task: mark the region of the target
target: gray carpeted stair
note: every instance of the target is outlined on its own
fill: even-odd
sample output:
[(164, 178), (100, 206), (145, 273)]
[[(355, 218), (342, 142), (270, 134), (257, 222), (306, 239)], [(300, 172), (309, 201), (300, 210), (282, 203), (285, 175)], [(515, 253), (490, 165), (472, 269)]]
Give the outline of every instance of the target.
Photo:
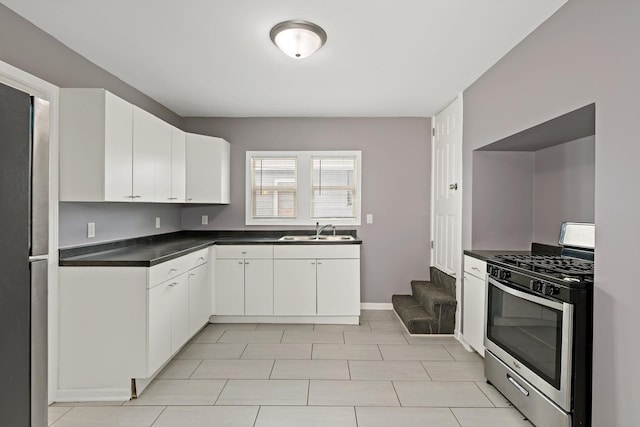
[(435, 268), (430, 267), (431, 281), (411, 281), (412, 295), (392, 295), (392, 301), (394, 309), (406, 326), (409, 332), (413, 334), (450, 334), (454, 333), (456, 304), (455, 289), (455, 279)]

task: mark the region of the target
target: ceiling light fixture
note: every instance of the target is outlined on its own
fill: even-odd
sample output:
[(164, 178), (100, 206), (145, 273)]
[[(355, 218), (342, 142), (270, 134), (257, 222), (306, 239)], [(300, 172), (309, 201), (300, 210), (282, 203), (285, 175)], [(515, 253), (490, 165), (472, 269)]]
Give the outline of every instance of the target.
[(270, 36), (274, 44), (288, 56), (297, 59), (301, 59), (309, 56), (323, 46), (327, 39), (327, 35), (325, 31), (317, 25), (307, 21), (297, 20), (291, 20), (282, 22), (276, 25), (271, 29)]

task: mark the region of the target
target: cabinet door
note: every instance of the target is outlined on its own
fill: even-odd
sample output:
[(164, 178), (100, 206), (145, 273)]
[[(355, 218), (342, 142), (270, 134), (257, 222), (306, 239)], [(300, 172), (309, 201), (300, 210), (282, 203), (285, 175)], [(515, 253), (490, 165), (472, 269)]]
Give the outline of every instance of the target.
[(244, 259), (224, 259), (216, 261), (216, 315), (244, 315)]
[(469, 274), (465, 272), (463, 287), (463, 305), (462, 309), (463, 333), (464, 340), (476, 350), (480, 354), (484, 356), (485, 319), (486, 301), (486, 281)]
[(186, 202), (191, 203), (229, 203), (229, 175), (230, 149), (229, 144), (224, 139), (188, 133), (186, 141), (186, 194)]
[[(132, 146), (133, 130), (133, 106), (129, 103), (106, 91), (104, 93), (105, 99), (104, 136), (105, 140), (104, 153), (104, 200), (117, 202), (132, 201), (132, 192), (133, 150)], [(74, 178), (80, 180), (84, 179), (81, 174)], [(69, 170), (63, 173), (68, 174)]]
[(155, 198), (154, 186), (155, 178), (156, 146), (157, 139), (162, 138), (162, 131), (161, 120), (147, 112), (139, 108), (134, 106), (133, 115), (133, 195), (134, 201), (143, 202), (153, 202)]
[(179, 129), (172, 127), (171, 134), (171, 202), (184, 203), (186, 199), (186, 133)]
[(170, 284), (171, 288), (171, 354), (175, 353), (189, 338), (189, 291), (187, 274), (183, 273), (172, 280)]
[(273, 282), (273, 260), (269, 259), (247, 259), (244, 264), (245, 270), (245, 315), (273, 315), (273, 299), (274, 295)]
[(154, 167), (154, 201), (162, 203), (172, 203), (172, 126), (158, 118), (152, 116), (153, 120), (151, 121), (153, 133), (155, 162)]
[(357, 259), (323, 259), (317, 261), (317, 314), (329, 316), (360, 316), (360, 261)]
[(194, 335), (204, 324), (208, 323), (211, 312), (210, 304), (211, 298), (210, 292), (209, 269), (209, 264), (204, 264), (192, 269), (188, 273), (189, 299), (189, 337)]
[(151, 375), (164, 363), (168, 360), (172, 353), (171, 348), (171, 330), (172, 326), (171, 321), (172, 308), (171, 293), (171, 284), (173, 280), (162, 283), (148, 290), (148, 355), (147, 374)]
[(316, 315), (316, 260), (306, 259), (296, 259), (294, 260), (274, 260), (274, 315)]

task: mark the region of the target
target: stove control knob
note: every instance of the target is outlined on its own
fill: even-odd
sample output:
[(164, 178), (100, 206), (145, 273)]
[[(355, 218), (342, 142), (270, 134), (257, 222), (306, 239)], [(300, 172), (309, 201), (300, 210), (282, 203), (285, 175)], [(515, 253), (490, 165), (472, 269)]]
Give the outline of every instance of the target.
[(501, 270), (499, 273), (499, 278), (502, 279), (509, 279), (511, 276), (511, 272), (507, 270)]
[(542, 293), (545, 295), (554, 295), (559, 293), (559, 288), (550, 284), (544, 284), (542, 288)]
[(535, 280), (531, 280), (530, 283), (530, 289), (535, 292), (543, 293), (543, 290), (544, 286), (541, 281)]

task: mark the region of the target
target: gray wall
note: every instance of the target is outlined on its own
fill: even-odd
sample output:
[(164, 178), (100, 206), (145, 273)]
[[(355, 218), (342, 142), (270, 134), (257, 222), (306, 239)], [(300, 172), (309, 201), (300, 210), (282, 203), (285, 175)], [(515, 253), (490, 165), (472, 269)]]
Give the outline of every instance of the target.
[(20, 69), (60, 87), (92, 87), (104, 88), (124, 99), (176, 126), (181, 127), (181, 117), (177, 115), (165, 107), (69, 48), (47, 33), (37, 27), (5, 6), (0, 3), (0, 59)]
[(640, 3), (631, 1), (571, 0), (467, 89), (464, 93), (464, 128), (463, 159), (464, 165), (463, 248), (472, 247), (472, 217), (480, 202), (473, 196), (472, 151), (477, 148), (591, 103), (596, 102), (595, 173), (595, 212), (596, 234), (593, 416), (595, 427), (640, 425), (637, 387), (640, 377), (637, 361), (640, 348), (637, 332), (640, 316), (636, 301), (640, 300), (637, 265), (640, 225), (637, 220), (640, 209), (640, 194), (635, 187), (640, 180), (638, 132), (638, 118), (640, 114), (640, 57), (637, 53), (640, 36)]
[[(92, 244), (122, 239), (177, 231), (181, 229), (181, 205), (176, 205), (133, 203), (91, 203), (61, 202), (59, 213), (59, 247), (65, 247)], [(96, 238), (87, 239), (87, 226), (88, 222), (94, 222), (96, 227)], [(161, 228), (155, 229), (155, 217), (160, 217)]]
[(474, 206), (472, 236), (472, 244), (473, 248), (516, 250), (529, 250), (533, 232), (532, 228), (533, 220), (533, 199), (534, 154), (530, 152), (500, 152), (476, 151), (473, 155), (473, 194)]
[[(0, 60), (12, 65), (60, 87), (96, 87), (105, 88), (111, 92), (174, 125), (182, 127), (182, 119), (170, 110), (80, 55), (9, 9), (0, 3)], [(180, 226), (180, 207), (157, 207), (158, 215), (152, 209), (124, 207), (125, 205), (104, 205), (101, 209), (91, 208), (83, 204), (70, 204), (61, 204), (60, 213), (59, 245), (63, 246), (138, 236), (142, 234), (153, 234), (166, 231), (164, 226), (159, 230), (154, 228), (154, 223), (147, 220), (151, 216), (164, 216), (168, 218), (166, 230), (172, 230)], [(97, 239), (86, 240), (86, 218), (88, 214), (97, 219)]]
[[(357, 227), (358, 234), (364, 241), (361, 254), (362, 270), (362, 284), (361, 301), (373, 303), (389, 303), (393, 293), (410, 293), (410, 280), (428, 278), (429, 249), (430, 169), (431, 160), (430, 137), (430, 119), (422, 118), (359, 119), (267, 118), (227, 119), (185, 118), (186, 131), (223, 137), (231, 143), (231, 204), (224, 207), (186, 207), (183, 212), (183, 228), (191, 229), (264, 229), (269, 227), (245, 226), (245, 151), (250, 150), (362, 150), (362, 215), (373, 214), (375, 222)], [(208, 227), (200, 225), (202, 213), (211, 217)]]
[(535, 152), (534, 158), (534, 188), (533, 241), (546, 244), (557, 244), (561, 223), (565, 221), (578, 222), (594, 222), (595, 170), (595, 137), (591, 136)]

